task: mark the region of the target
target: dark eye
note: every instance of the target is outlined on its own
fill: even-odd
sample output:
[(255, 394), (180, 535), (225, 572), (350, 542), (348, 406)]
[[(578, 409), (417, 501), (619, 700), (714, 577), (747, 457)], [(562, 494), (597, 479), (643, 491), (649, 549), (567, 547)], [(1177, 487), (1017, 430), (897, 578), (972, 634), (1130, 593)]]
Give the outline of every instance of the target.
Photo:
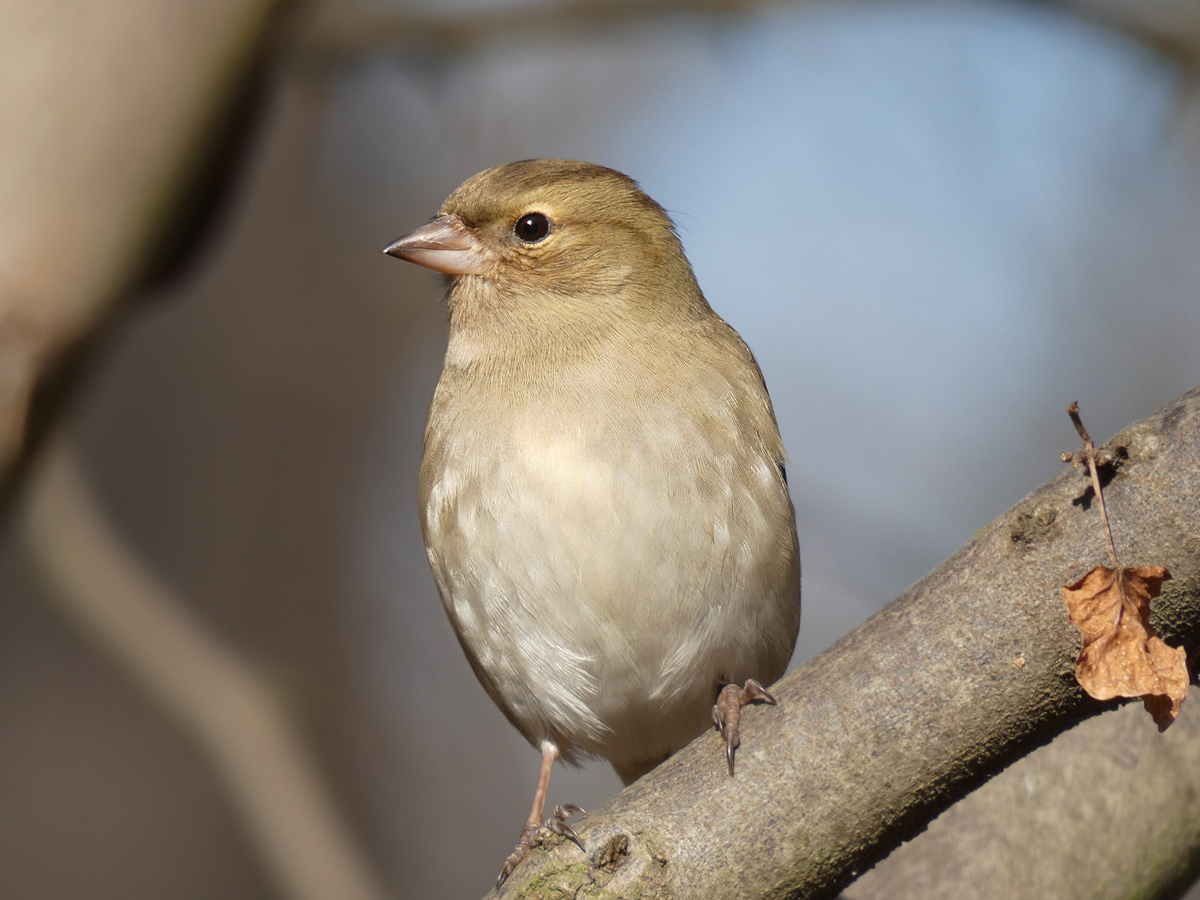
[(537, 243), (546, 237), (550, 230), (550, 223), (547, 217), (543, 214), (535, 212), (530, 212), (519, 217), (513, 227), (514, 234), (522, 241), (526, 243)]

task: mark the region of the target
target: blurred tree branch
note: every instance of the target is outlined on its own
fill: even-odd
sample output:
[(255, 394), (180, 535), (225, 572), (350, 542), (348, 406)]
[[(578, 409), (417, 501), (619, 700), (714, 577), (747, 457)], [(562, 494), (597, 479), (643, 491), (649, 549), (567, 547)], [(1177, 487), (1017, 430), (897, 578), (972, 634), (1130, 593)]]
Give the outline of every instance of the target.
[[(527, 6), (501, 3), (467, 12), (442, 12), (414, 11), (403, 6), (367, 5), (350, 0), (320, 0), (311, 4), (297, 39), (300, 49), (316, 57), (350, 58), (398, 46), (438, 47), (450, 51), (505, 33), (543, 33), (628, 21), (639, 21), (674, 14), (729, 15), (779, 3), (775, 0), (564, 0), (558, 3)], [(1194, 62), (1200, 52), (1200, 7), (1191, 0), (1053, 0), (1053, 3), (1150, 44), (1186, 62)]]
[[(1005, 766), (1089, 716), (1113, 706), (1089, 700), (1075, 682), (1072, 668), (1079, 641), (1060, 600), (1060, 588), (1104, 558), (1104, 541), (1086, 477), (1067, 469), (977, 534), (972, 541), (886, 608), (772, 688), (781, 705), (747, 712), (736, 780), (728, 779), (717, 736), (703, 736), (592, 815), (577, 829), (589, 849), (585, 866), (575, 845), (558, 841), (523, 864), (506, 884), (502, 896), (544, 896), (550, 886), (568, 896), (640, 896), (670, 898), (828, 898), (944, 810)], [(1081, 816), (1070, 847), (1035, 858), (1055, 869), (1046, 882), (1072, 882), (1080, 897), (1172, 897), (1200, 863), (1193, 786), (1200, 786), (1200, 746), (1189, 736), (1198, 726), (1190, 708), (1183, 738), (1161, 738), (1147, 715), (1138, 724), (1149, 735), (1135, 743), (1102, 746), (1126, 777), (1091, 785), (1092, 795), (1075, 799), (1080, 810), (1104, 809), (1128, 859), (1119, 879), (1110, 879), (1115, 847), (1094, 835), (1093, 812)], [(1104, 490), (1119, 550), (1127, 563), (1167, 565), (1174, 575), (1155, 606), (1156, 625), (1166, 641), (1196, 649), (1200, 630), (1200, 386), (1112, 439), (1128, 447), (1129, 456)], [(1033, 791), (1018, 814), (1028, 821), (1053, 815), (1059, 794)], [(1098, 739), (1116, 742), (1129, 728), (1126, 715), (1100, 717)], [(1065, 740), (1033, 779), (1074, 765), (1071, 741)], [(956, 896), (1014, 896), (970, 891), (934, 860), (934, 869)], [(963, 867), (972, 876), (989, 868), (987, 843), (967, 849), (977, 867)], [(1102, 754), (1094, 770), (1102, 774), (1115, 768)], [(1121, 815), (1139, 806), (1151, 808), (1150, 815)], [(877, 890), (888, 885), (886, 872), (873, 881)]]
[(112, 316), (122, 299), (173, 250), (169, 240), (191, 242), (196, 234), (178, 232), (182, 216), (205, 204), (215, 185), (202, 179), (227, 149), (235, 112), (266, 49), (280, 0), (100, 0), (83, 4), (53, 0), (0, 0), (0, 243), (0, 484), (11, 489), (15, 465), (29, 450), (28, 424), (48, 422), (57, 403), (62, 364)]
[(1115, 29), (1126, 32), (1171, 54), (1194, 66), (1200, 56), (1200, 5), (1191, 0), (1061, 0), (1062, 5)]
[(300, 900), (381, 900), (385, 895), (334, 810), (334, 806), (281, 709), (261, 678), (187, 612), (185, 607), (139, 563), (104, 520), (95, 505), (69, 452), (61, 444), (47, 448), (30, 486), (22, 533), (25, 548), (53, 603), (84, 634), (131, 677), (181, 727), (208, 758), (247, 827), (247, 833), (285, 897)]

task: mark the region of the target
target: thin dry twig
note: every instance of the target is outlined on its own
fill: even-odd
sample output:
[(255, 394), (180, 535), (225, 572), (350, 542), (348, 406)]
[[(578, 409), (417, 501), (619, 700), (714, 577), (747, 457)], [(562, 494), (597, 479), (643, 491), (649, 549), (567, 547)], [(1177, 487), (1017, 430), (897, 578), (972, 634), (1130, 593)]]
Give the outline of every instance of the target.
[[(1120, 568), (1116, 553), (1098, 472), (1095, 446), (1082, 422), (1077, 401), (1073, 401), (1068, 408), (1068, 413), (1083, 443), (1082, 457), (1089, 470), (1094, 492), (1096, 496), (1108, 552), (1114, 569)], [(1080, 463), (1078, 454), (1064, 453), (1060, 456), (1064, 462), (1068, 462), (1077, 467)]]

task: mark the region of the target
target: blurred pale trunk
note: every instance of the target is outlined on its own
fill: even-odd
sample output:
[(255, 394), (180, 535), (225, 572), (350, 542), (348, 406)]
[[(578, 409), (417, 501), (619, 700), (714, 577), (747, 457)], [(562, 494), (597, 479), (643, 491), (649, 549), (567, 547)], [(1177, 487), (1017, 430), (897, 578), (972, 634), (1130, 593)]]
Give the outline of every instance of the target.
[(6, 483), (25, 444), (29, 405), (42, 381), (64, 354), (105, 320), (161, 254), (203, 167), (209, 163), (264, 49), (278, 0), (96, 0), (92, 2), (0, 0), (0, 261), (0, 476)]

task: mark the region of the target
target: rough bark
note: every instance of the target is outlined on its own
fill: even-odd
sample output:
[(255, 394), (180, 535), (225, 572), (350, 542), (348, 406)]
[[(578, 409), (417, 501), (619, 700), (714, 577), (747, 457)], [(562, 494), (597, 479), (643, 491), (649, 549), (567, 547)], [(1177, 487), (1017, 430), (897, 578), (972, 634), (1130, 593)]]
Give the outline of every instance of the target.
[[(876, 615), (775, 686), (780, 706), (746, 710), (736, 779), (729, 779), (716, 734), (705, 735), (589, 817), (578, 829), (589, 852), (555, 839), (518, 869), (501, 894), (506, 897), (829, 898), (943, 810), (1010, 763), (1091, 715), (1114, 707), (1089, 700), (1076, 685), (1071, 668), (1080, 643), (1060, 600), (1060, 588), (1104, 559), (1104, 540), (1088, 479), (1079, 471), (1067, 469), (976, 534), (968, 544)], [(1112, 439), (1128, 447), (1128, 456), (1111, 476), (1104, 491), (1122, 564), (1165, 564), (1174, 575), (1155, 604), (1155, 624), (1168, 642), (1194, 648), (1200, 638), (1200, 393), (1199, 386)], [(1140, 725), (1156, 738), (1158, 733), (1147, 715)]]
[(845, 900), (1008, 900), (1019, 897), (1041, 897), (1059, 900), (1116, 900), (1178, 897), (1200, 874), (1200, 709), (1193, 697), (1166, 734), (1149, 727), (1141, 704), (1131, 704), (1085, 721), (1014, 764), (942, 814), (916, 839), (903, 845), (844, 891)]

